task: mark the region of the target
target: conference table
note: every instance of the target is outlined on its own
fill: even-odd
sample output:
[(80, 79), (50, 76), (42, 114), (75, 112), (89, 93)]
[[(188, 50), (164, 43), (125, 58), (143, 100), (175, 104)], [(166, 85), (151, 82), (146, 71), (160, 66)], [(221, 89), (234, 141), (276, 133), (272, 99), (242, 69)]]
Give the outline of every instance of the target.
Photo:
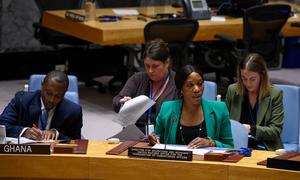
[(276, 156), (275, 152), (261, 151), (254, 150), (251, 157), (245, 157), (236, 163), (208, 161), (179, 161), (133, 158), (127, 156), (111, 155), (106, 155), (106, 152), (116, 146), (103, 141), (89, 141), (87, 153), (83, 155), (69, 154), (33, 155), (0, 155), (0, 179), (133, 179), (149, 179), (153, 180), (166, 179), (190, 180), (197, 179), (216, 179), (220, 180), (225, 179), (300, 179), (300, 172), (296, 171), (268, 168), (257, 164), (257, 162), (268, 159), (266, 158)]
[[(177, 8), (169, 6), (157, 6), (153, 7), (146, 7), (124, 8), (127, 10), (135, 10), (141, 15), (123, 15), (121, 20), (114, 22), (101, 22), (96, 20), (80, 22), (76, 22), (66, 18), (65, 17), (66, 10), (50, 11), (44, 11), (42, 19), (42, 25), (48, 28), (85, 40), (96, 44), (103, 45), (139, 44), (144, 43), (144, 26), (148, 23), (157, 19), (153, 18), (160, 13), (164, 14), (167, 13), (171, 13), (182, 14), (183, 12), (182, 8)], [(206, 41), (215, 40), (214, 35), (220, 33), (229, 35), (235, 38), (242, 38), (243, 29), (242, 18), (227, 17), (223, 17), (216, 20), (199, 20), (199, 29), (193, 40), (196, 41)], [(300, 7), (294, 4), (279, 1), (271, 3), (281, 3), (290, 4), (293, 8), (296, 16), (289, 18), (282, 31), (285, 36), (299, 36), (300, 32), (299, 28), (289, 26), (291, 23), (300, 21)], [(118, 8), (103, 8), (96, 10), (96, 16), (115, 15), (113, 10)], [(77, 10), (71, 10), (71, 12), (76, 13), (80, 15), (84, 15), (84, 10), (79, 9)]]

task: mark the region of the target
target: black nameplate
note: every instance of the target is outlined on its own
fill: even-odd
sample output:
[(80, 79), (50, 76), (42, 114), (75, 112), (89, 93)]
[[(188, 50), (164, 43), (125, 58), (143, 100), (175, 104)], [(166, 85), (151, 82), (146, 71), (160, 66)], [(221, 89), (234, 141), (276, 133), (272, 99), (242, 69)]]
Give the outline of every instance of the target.
[(40, 144), (42, 145), (37, 145), (19, 144), (0, 144), (0, 154), (48, 154), (49, 156), (50, 152), (50, 145)]
[(128, 156), (131, 157), (135, 157), (153, 159), (174, 160), (185, 161), (192, 161), (192, 151), (183, 151), (177, 150), (159, 149), (146, 148), (136, 147), (129, 147), (128, 150)]
[(83, 22), (85, 20), (85, 16), (80, 14), (75, 13), (70, 11), (66, 11), (65, 16), (66, 18), (71, 20), (79, 22)]
[(300, 171), (300, 161), (298, 160), (281, 159), (271, 158), (267, 158), (267, 165), (265, 165), (269, 168), (273, 168), (284, 169), (291, 170)]

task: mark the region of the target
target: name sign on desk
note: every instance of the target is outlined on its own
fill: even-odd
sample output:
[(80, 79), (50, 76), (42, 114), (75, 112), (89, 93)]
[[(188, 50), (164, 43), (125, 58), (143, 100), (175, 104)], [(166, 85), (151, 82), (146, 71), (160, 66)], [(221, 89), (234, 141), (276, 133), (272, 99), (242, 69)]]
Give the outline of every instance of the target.
[(50, 145), (37, 145), (19, 144), (0, 144), (0, 154), (45, 154), (49, 155), (50, 153)]
[(153, 159), (174, 160), (185, 161), (192, 161), (192, 151), (171, 150), (165, 149), (157, 149), (149, 148), (133, 147), (129, 147), (128, 150), (128, 156), (131, 157), (135, 157)]
[(65, 16), (66, 18), (74, 21), (81, 22), (85, 21), (85, 16), (80, 14), (75, 13), (71, 11), (66, 11)]

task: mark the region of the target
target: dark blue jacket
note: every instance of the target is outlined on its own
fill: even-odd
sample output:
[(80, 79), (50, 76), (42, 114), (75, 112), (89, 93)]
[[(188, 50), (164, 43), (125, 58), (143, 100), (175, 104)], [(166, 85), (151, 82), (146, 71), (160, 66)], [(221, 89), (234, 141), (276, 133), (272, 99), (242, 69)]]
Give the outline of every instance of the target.
[[(21, 131), (24, 127), (32, 127), (34, 123), (38, 123), (39, 116), (41, 113), (41, 91), (39, 90), (34, 92), (25, 92), (21, 91), (16, 93), (15, 96), (11, 101), (5, 108), (3, 112), (0, 116), (0, 124), (6, 126), (6, 132), (8, 137), (17, 137), (19, 133), (19, 123)], [(59, 133), (58, 139), (81, 139), (82, 117), (82, 111), (81, 106), (70, 101), (64, 98), (56, 107), (51, 123), (50, 128), (56, 129)]]

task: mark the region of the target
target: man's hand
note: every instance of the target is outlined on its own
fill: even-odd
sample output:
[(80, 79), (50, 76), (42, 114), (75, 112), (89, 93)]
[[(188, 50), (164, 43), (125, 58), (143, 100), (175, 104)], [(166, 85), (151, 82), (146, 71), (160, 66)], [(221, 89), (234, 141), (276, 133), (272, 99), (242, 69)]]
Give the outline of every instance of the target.
[(43, 131), (37, 128), (33, 127), (31, 128), (27, 128), (27, 129), (23, 134), (22, 136), (28, 138), (28, 139), (39, 140), (43, 139)]
[(54, 140), (56, 137), (56, 131), (54, 130), (46, 130), (44, 131), (43, 132), (43, 140)]

